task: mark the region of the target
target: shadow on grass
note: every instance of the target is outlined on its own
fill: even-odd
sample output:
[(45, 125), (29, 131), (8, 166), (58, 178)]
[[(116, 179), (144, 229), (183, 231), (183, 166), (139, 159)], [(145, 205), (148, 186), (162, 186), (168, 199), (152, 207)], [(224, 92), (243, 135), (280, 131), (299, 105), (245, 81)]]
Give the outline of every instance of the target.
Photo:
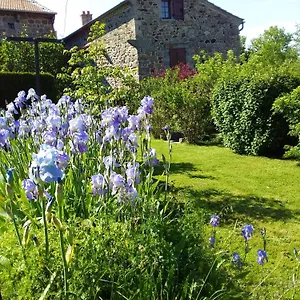
[(287, 209), (280, 200), (264, 198), (253, 195), (234, 195), (227, 192), (210, 189), (199, 191), (189, 189), (184, 191), (188, 199), (194, 201), (196, 207), (218, 214), (226, 222), (230, 223), (234, 222), (238, 219), (242, 219), (245, 221), (255, 219), (266, 221), (275, 220), (285, 220), (293, 218), (300, 212), (288, 209)]
[[(186, 173), (194, 171), (198, 171), (200, 170), (196, 168), (194, 164), (190, 163), (172, 163), (171, 166), (171, 173), (174, 174), (179, 174)], [(158, 166), (155, 167), (155, 175), (158, 175), (163, 173), (164, 169), (163, 163), (161, 161)]]
[[(216, 179), (216, 178), (210, 175), (199, 174), (193, 174), (190, 172), (201, 172), (201, 170), (191, 163), (172, 163), (171, 166), (170, 172), (173, 174), (185, 174), (191, 178), (200, 179), (207, 179), (212, 180)], [(155, 167), (154, 175), (159, 175), (163, 173), (164, 171), (164, 167), (162, 162), (160, 162), (158, 166)]]
[(187, 175), (191, 178), (200, 179), (206, 179), (213, 180), (217, 178), (214, 177), (209, 175), (195, 174), (189, 174)]

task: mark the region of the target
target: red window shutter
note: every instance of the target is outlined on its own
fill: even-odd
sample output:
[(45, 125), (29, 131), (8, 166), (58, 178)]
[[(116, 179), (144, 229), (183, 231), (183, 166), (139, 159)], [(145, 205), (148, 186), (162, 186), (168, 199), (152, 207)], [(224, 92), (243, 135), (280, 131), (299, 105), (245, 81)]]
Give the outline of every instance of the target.
[(183, 20), (184, 18), (184, 0), (172, 0), (173, 6), (173, 18), (177, 20)]
[(179, 64), (179, 63), (183, 63), (186, 64), (186, 49), (184, 48), (171, 48), (169, 52), (170, 54), (170, 66), (171, 68)]
[(177, 66), (177, 49), (173, 48), (171, 48), (169, 52), (170, 56), (170, 66), (171, 68), (175, 66), (176, 64)]
[(182, 63), (186, 64), (186, 49), (184, 48), (178, 48), (177, 51), (177, 57), (178, 63)]

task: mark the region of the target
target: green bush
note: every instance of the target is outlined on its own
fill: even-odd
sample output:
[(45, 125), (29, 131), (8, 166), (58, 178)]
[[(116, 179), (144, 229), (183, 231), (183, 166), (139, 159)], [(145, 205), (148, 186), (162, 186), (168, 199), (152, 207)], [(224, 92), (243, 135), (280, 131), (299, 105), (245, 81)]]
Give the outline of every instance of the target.
[(162, 133), (161, 128), (167, 125), (170, 126), (172, 131), (181, 131), (185, 137), (187, 142), (196, 143), (200, 141), (208, 134), (212, 120), (210, 112), (210, 89), (206, 81), (201, 76), (195, 75), (182, 80), (178, 77), (178, 70), (167, 69), (163, 76), (146, 78), (138, 84), (130, 84), (130, 87), (126, 87), (122, 89), (116, 94), (115, 98), (118, 103), (127, 104), (131, 111), (136, 110), (139, 102), (143, 95), (151, 95), (155, 100), (154, 113), (152, 117), (152, 125), (154, 137), (159, 138)]
[(292, 90), (299, 85), (299, 79), (289, 75), (285, 75), (277, 73), (268, 73), (260, 75), (245, 74), (231, 79), (229, 78), (219, 81), (214, 90), (212, 100), (213, 111), (215, 123), (223, 138), (224, 145), (232, 149), (239, 154), (262, 155), (272, 156), (275, 155), (281, 155), (285, 144), (292, 142), (288, 135), (288, 127), (287, 123), (281, 114), (273, 113), (272, 106), (277, 97)]
[(274, 111), (283, 115), (288, 122), (290, 131), (289, 134), (294, 137), (298, 138), (298, 145), (290, 147), (290, 145), (285, 145), (288, 150), (285, 154), (285, 158), (286, 157), (300, 158), (300, 143), (299, 139), (300, 135), (300, 85), (290, 93), (279, 98), (274, 102), (273, 107)]
[[(31, 88), (36, 86), (36, 77), (34, 73), (18, 73), (4, 72), (0, 74), (0, 107), (5, 108), (5, 101), (10, 100), (16, 98), (17, 94), (20, 90), (28, 91)], [(50, 74), (40, 74), (41, 91), (41, 95), (45, 94), (51, 99), (56, 99), (58, 95), (57, 96), (56, 82), (55, 78)]]

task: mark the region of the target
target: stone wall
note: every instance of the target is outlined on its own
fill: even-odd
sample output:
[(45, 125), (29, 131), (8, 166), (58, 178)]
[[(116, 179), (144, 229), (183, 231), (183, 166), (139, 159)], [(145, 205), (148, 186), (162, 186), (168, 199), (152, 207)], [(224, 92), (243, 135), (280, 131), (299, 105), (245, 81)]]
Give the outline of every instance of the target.
[(187, 62), (193, 66), (194, 62), (192, 58), (194, 54), (198, 54), (200, 50), (204, 50), (210, 54), (217, 52), (225, 53), (232, 48), (237, 55), (240, 49), (239, 34), (239, 27), (242, 20), (224, 12), (208, 2), (204, 0), (184, 0), (184, 20), (161, 19), (161, 0), (156, 0), (148, 1), (132, 0), (136, 23), (136, 33), (137, 47), (139, 55), (139, 74), (141, 78), (148, 76), (154, 68), (159, 68), (163, 65), (167, 67), (170, 65), (169, 56), (169, 49), (173, 47), (176, 48), (185, 48)]
[(29, 37), (40, 37), (50, 33), (51, 31), (54, 32), (54, 26), (53, 28), (54, 19), (54, 15), (47, 14), (31, 13), (12, 13), (8, 12), (0, 11), (0, 30), (1, 34), (5, 33), (8, 36), (19, 36), (24, 30), (24, 24), (27, 29), (27, 33)]
[[(165, 19), (161, 19), (161, 0), (131, 0), (105, 14), (98, 20), (106, 25), (106, 33), (102, 40), (106, 43), (107, 57), (107, 64), (116, 65), (122, 67), (128, 67), (133, 70), (138, 68), (137, 78), (140, 79), (149, 76), (154, 69), (159, 69), (163, 66), (170, 67), (170, 56), (169, 52), (170, 48), (186, 48), (186, 60), (190, 65), (194, 66), (193, 55), (198, 54), (203, 50), (210, 54), (217, 52), (225, 53), (232, 48), (238, 56), (240, 48), (239, 27), (243, 20), (224, 11), (205, 0), (184, 0), (184, 20)], [(89, 28), (84, 26), (68, 38), (68, 45), (72, 45), (83, 46), (86, 42), (88, 32)]]
[(137, 49), (128, 42), (130, 40), (134, 40), (136, 35), (135, 32), (135, 21), (136, 20), (132, 19), (127, 22), (112, 30), (105, 34), (101, 40), (105, 43), (106, 57), (106, 63), (109, 65), (119, 66), (122, 68), (126, 67), (130, 70), (137, 76), (138, 64), (139, 59)]

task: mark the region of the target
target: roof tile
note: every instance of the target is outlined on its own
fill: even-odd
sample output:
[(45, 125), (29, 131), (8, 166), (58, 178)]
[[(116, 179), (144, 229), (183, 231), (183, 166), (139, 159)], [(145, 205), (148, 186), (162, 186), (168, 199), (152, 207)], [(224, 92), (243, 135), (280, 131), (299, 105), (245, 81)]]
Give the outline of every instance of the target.
[(54, 14), (56, 13), (52, 11), (38, 3), (37, 1), (33, 0), (0, 0), (0, 10), (6, 10), (24, 12), (44, 13), (50, 14)]

